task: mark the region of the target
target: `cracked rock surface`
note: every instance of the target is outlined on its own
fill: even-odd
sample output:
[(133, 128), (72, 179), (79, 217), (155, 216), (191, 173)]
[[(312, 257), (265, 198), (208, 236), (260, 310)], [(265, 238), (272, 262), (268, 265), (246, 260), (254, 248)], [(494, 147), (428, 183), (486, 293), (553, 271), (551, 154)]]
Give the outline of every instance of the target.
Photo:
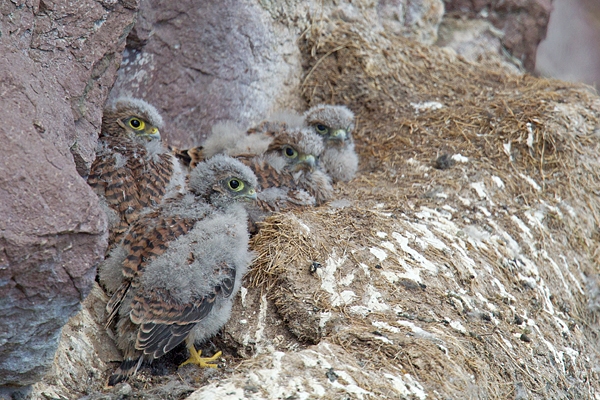
[(27, 392), (28, 386), (42, 378), (52, 364), (62, 327), (80, 308), (80, 302), (88, 295), (95, 277), (96, 264), (101, 260), (106, 246), (106, 220), (98, 205), (98, 200), (80, 175), (86, 173), (92, 160), (101, 120), (102, 108), (115, 77), (124, 44), (134, 18), (136, 3), (88, 1), (29, 1), (2, 2), (0, 6), (0, 121), (0, 242), (0, 375), (0, 396), (14, 392)]

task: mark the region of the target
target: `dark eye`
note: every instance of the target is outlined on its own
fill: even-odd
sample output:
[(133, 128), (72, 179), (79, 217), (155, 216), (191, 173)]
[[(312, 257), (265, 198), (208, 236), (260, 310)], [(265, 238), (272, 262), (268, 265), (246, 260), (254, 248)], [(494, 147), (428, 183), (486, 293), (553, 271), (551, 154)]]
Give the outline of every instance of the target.
[(320, 134), (326, 134), (328, 130), (328, 127), (322, 124), (317, 124), (316, 127), (317, 132)]
[(293, 158), (297, 156), (297, 152), (291, 147), (287, 146), (284, 148), (284, 152), (287, 157), (292, 158)]
[(228, 183), (229, 188), (236, 192), (241, 191), (244, 187), (244, 186), (243, 182), (239, 180), (234, 178), (229, 180)]
[(137, 130), (141, 130), (144, 129), (145, 123), (139, 119), (137, 118), (132, 118), (129, 120), (129, 124), (133, 129)]

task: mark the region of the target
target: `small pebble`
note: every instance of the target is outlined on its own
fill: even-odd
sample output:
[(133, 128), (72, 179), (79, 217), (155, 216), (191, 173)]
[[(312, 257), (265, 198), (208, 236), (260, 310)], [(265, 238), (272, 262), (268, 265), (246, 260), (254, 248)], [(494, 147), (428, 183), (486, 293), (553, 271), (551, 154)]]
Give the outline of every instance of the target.
[(120, 386), (116, 392), (116, 394), (123, 396), (127, 396), (131, 395), (132, 391), (132, 387), (126, 382), (120, 384), (117, 386)]
[(448, 154), (443, 154), (436, 159), (434, 163), (434, 167), (441, 170), (448, 169), (452, 167), (455, 163), (455, 160)]

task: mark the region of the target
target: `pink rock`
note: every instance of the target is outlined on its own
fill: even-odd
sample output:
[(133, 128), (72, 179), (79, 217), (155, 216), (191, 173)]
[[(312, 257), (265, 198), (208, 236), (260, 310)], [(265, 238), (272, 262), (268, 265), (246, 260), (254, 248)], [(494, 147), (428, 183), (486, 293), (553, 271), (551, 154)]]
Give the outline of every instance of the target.
[[(288, 79), (295, 74), (300, 75), (299, 51), (294, 43), (287, 43), (275, 33), (270, 14), (257, 3), (234, 0), (197, 2), (192, 0), (173, 1), (150, 0), (142, 2), (136, 25), (129, 38), (118, 80), (110, 96), (127, 95), (142, 98), (158, 107), (165, 119), (164, 137), (171, 144), (182, 147), (200, 144), (215, 123), (224, 120), (234, 120), (243, 125), (258, 122), (277, 107), (277, 102), (291, 90)], [(289, 101), (282, 101), (286, 108), (291, 106)]]
[(481, 18), (489, 20), (494, 26), (504, 32), (503, 44), (513, 56), (522, 61), (525, 68), (531, 72), (535, 66), (537, 46), (545, 37), (552, 6), (552, 0), (508, 0), (504, 1), (488, 0), (446, 0), (445, 5), (447, 14), (455, 14), (472, 18)]
[(548, 29), (548, 34), (545, 40), (540, 44), (537, 54), (536, 71), (543, 75), (570, 81), (578, 81), (597, 86), (600, 81), (600, 43), (598, 39), (600, 35), (600, 3), (596, 0), (555, 0), (553, 4), (555, 9), (552, 13)]
[(133, 21), (136, 2), (126, 5), (120, 2), (84, 0), (76, 2), (58, 1), (1, 2), (0, 8), (0, 122), (0, 312), (0, 397), (7, 391), (23, 389), (40, 379), (52, 362), (62, 327), (80, 308), (80, 303), (88, 294), (95, 277), (96, 265), (102, 258), (106, 244), (106, 221), (95, 196), (80, 174), (85, 174), (94, 156), (95, 143), (99, 132), (102, 110), (108, 91), (115, 79), (126, 37)]

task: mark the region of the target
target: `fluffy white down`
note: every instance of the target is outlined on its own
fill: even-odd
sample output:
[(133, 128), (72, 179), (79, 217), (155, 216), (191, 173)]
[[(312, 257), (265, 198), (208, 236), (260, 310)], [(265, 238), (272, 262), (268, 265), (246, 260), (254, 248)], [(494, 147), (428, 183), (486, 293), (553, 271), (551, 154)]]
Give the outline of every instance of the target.
[(114, 155), (115, 162), (114, 167), (115, 169), (119, 169), (124, 167), (126, 165), (128, 158), (125, 156), (117, 152), (115, 152)]
[(301, 128), (305, 125), (305, 121), (304, 116), (296, 112), (289, 110), (280, 110), (272, 114), (267, 120), (268, 121), (277, 122), (281, 122), (286, 124), (288, 128), (294, 129)]
[(186, 187), (186, 173), (180, 162), (176, 157), (171, 154), (170, 156), (173, 167), (173, 172), (170, 180), (166, 187), (165, 194), (163, 197), (163, 202), (166, 200), (174, 197), (181, 193), (185, 193)]
[(188, 187), (195, 193), (201, 196), (208, 196), (212, 190), (214, 183), (218, 181), (217, 175), (222, 177), (233, 176), (246, 182), (251, 186), (255, 188), (258, 186), (256, 176), (252, 170), (238, 160), (225, 155), (216, 155), (208, 160), (197, 165), (189, 175), (189, 180)]
[(149, 123), (158, 128), (162, 129), (164, 125), (164, 122), (161, 115), (155, 107), (147, 102), (141, 99), (125, 96), (123, 96), (116, 99), (113, 103), (109, 105), (109, 109), (115, 110), (126, 108), (138, 110), (141, 115), (138, 116), (145, 118)]
[[(244, 275), (252, 260), (252, 255), (248, 247), (249, 235), (247, 229), (247, 213), (241, 205), (235, 204), (223, 211), (217, 211), (202, 220), (198, 221), (190, 232), (171, 243), (165, 253), (151, 261), (147, 266), (140, 282), (141, 290), (148, 291), (158, 288), (166, 289), (175, 300), (182, 303), (189, 303), (192, 298), (204, 295), (213, 291), (214, 287), (226, 277), (226, 270), (217, 267), (225, 265), (236, 269), (236, 283)], [(193, 260), (190, 264), (190, 254), (193, 254)], [(217, 299), (217, 303), (223, 299)]]
[(127, 255), (126, 250), (120, 245), (111, 250), (109, 254), (99, 267), (98, 276), (100, 284), (104, 286), (109, 295), (112, 295), (119, 287), (123, 283), (122, 265)]
[(297, 147), (300, 152), (307, 154), (311, 154), (318, 157), (322, 154), (325, 148), (323, 142), (322, 138), (314, 132), (312, 128), (305, 127), (299, 130), (297, 134), (297, 138), (298, 142)]
[(329, 174), (334, 181), (340, 181), (347, 182), (355, 177), (358, 167), (358, 157), (354, 150), (354, 145), (353, 143), (343, 149), (333, 148), (328, 148), (324, 151), (319, 160), (320, 167)]
[[(316, 201), (315, 197), (305, 190), (300, 188), (293, 189), (285, 188), (270, 187), (262, 191), (258, 195), (258, 200), (266, 203), (276, 211), (281, 211), (290, 208), (291, 204), (295, 204), (301, 206), (316, 206)], [(259, 220), (264, 216), (255, 212), (251, 214), (253, 220)]]
[(105, 196), (99, 196), (99, 203), (100, 207), (105, 213), (107, 217), (108, 227), (109, 230), (112, 229), (118, 225), (120, 221), (120, 218), (117, 212), (109, 206), (104, 197)]
[(214, 305), (211, 313), (197, 324), (190, 333), (186, 341), (194, 343), (200, 344), (207, 339), (217, 334), (220, 329), (229, 320), (235, 294), (237, 293), (241, 284), (241, 280), (240, 280), (231, 297), (218, 302)]
[(109, 146), (107, 142), (101, 138), (100, 137), (95, 147), (96, 157), (97, 158), (98, 158), (106, 156), (112, 154), (112, 150)]
[(269, 165), (277, 171), (277, 173), (281, 173), (285, 168), (288, 164), (288, 160), (278, 153), (269, 153), (264, 155), (260, 158), (258, 162), (259, 164), (263, 162), (263, 160)]
[(218, 154), (223, 154), (231, 156), (235, 156), (244, 154), (253, 155), (264, 154), (273, 138), (263, 134), (255, 134), (247, 135), (246, 130), (230, 120), (213, 125), (212, 131), (203, 144), (203, 152), (206, 158), (210, 158)]
[(182, 198), (172, 202), (165, 203), (161, 208), (162, 215), (167, 216), (172, 216), (178, 218), (199, 220), (204, 218), (213, 212), (213, 207), (201, 201), (191, 193), (187, 193)]
[(155, 162), (160, 162), (159, 154), (160, 155), (168, 152), (168, 150), (160, 140), (151, 140), (149, 141), (143, 138), (137, 138), (135, 139), (142, 142), (147, 152), (147, 157)]
[(288, 188), (282, 187), (281, 188), (275, 187), (269, 187), (259, 192), (257, 196), (259, 200), (264, 201), (271, 204), (275, 204), (279, 201), (285, 201), (288, 197)]

